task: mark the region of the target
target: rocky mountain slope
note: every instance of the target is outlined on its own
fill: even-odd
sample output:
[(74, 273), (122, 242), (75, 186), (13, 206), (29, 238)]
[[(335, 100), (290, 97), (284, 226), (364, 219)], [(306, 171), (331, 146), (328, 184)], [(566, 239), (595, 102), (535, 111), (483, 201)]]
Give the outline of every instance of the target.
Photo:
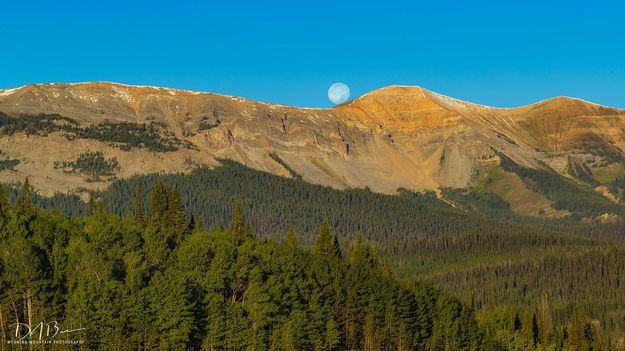
[(625, 173), (625, 111), (570, 98), (560, 97), (517, 108), (494, 108), (457, 100), (417, 87), (392, 86), (371, 92), (359, 98), (329, 109), (310, 109), (258, 102), (236, 97), (171, 89), (98, 82), (73, 84), (40, 84), (0, 91), (0, 169), (0, 182), (16, 182), (27, 176), (42, 194), (104, 188), (114, 179), (155, 172), (188, 171), (200, 165), (219, 166), (219, 159), (232, 159), (257, 169), (288, 177), (300, 177), (309, 182), (340, 188), (367, 187), (376, 192), (396, 193), (398, 188), (435, 191), (443, 196), (445, 188), (463, 188), (489, 192), (501, 198), (521, 215), (567, 217), (571, 212), (526, 172), (546, 177), (556, 175), (569, 186), (579, 186), (611, 204), (622, 201), (611, 182)]

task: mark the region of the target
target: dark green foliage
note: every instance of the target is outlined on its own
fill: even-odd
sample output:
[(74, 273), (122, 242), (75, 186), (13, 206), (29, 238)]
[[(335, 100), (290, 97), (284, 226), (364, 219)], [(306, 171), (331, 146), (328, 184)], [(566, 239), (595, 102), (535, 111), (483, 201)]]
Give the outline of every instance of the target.
[(90, 176), (89, 180), (95, 181), (99, 181), (101, 176), (115, 176), (115, 171), (119, 170), (119, 165), (117, 159), (114, 157), (106, 159), (103, 154), (104, 153), (97, 151), (99, 152), (89, 152), (80, 154), (75, 161), (71, 161), (55, 162), (55, 168), (60, 168), (67, 173), (79, 173), (86, 174)]
[(277, 154), (273, 153), (269, 153), (269, 156), (287, 170), (293, 179), (296, 179), (301, 180), (302, 176), (295, 171), (284, 162)]
[(567, 168), (567, 172), (571, 175), (585, 183), (589, 185), (594, 187), (600, 184), (594, 179), (592, 170), (584, 163), (580, 163), (576, 162), (569, 157)]
[(150, 194), (149, 199), (148, 215), (151, 222), (160, 222), (166, 220), (167, 211), (168, 207), (169, 193), (167, 186), (163, 181), (159, 179), (155, 184)]
[(63, 116), (46, 114), (36, 115), (8, 116), (0, 111), (0, 133), (4, 135), (11, 135), (22, 132), (28, 135), (34, 135), (45, 136), (54, 132), (63, 133), (70, 141), (77, 138), (86, 139), (91, 139), (109, 143), (124, 150), (129, 150), (133, 148), (144, 148), (156, 152), (168, 152), (175, 151), (182, 147), (194, 149), (196, 147), (188, 142), (179, 139), (163, 128), (155, 124), (119, 123), (105, 122), (84, 127), (74, 120)]
[(217, 127), (221, 124), (221, 121), (217, 120), (215, 123), (211, 123), (207, 116), (203, 117), (198, 128), (199, 131), (208, 130), (210, 130)]
[(89, 193), (88, 202), (88, 216), (90, 216), (96, 213), (96, 199), (94, 194), (91, 190)]
[(232, 229), (233, 233), (236, 237), (240, 239), (243, 238), (244, 227), (244, 223), (242, 211), (240, 202), (241, 201), (237, 200), (235, 202), (233, 216), (233, 225)]
[(250, 223), (246, 222), (243, 213), (240, 201), (237, 199), (234, 205), (232, 230), (233, 234), (237, 240), (242, 240), (246, 239), (253, 238), (253, 230)]
[(76, 133), (77, 137), (89, 139), (93, 139), (112, 143), (119, 146), (123, 150), (129, 150), (133, 148), (145, 148), (152, 151), (159, 152), (170, 152), (178, 150), (180, 147), (191, 148), (195, 147), (191, 144), (177, 138), (172, 134), (164, 130), (153, 124), (125, 123), (102, 123), (90, 126)]
[(484, 214), (494, 218), (516, 218), (520, 217), (512, 212), (509, 204), (495, 194), (481, 191), (475, 189), (443, 188), (442, 191), (445, 198), (453, 202), (458, 206), (473, 212)]
[(6, 221), (9, 217), (10, 208), (9, 197), (4, 186), (0, 184), (0, 221)]
[(600, 156), (604, 158), (604, 162), (608, 164), (613, 163), (623, 163), (625, 160), (623, 157), (622, 150), (615, 146), (613, 141), (607, 142), (601, 137), (593, 133), (587, 133), (581, 137), (580, 144), (580, 150), (582, 150), (596, 156)]
[(17, 200), (16, 208), (17, 212), (23, 215), (32, 215), (34, 208), (32, 200), (33, 194), (33, 190), (29, 183), (28, 176), (23, 183), (21, 197)]
[(576, 306), (573, 310), (569, 325), (567, 332), (568, 332), (569, 346), (574, 350), (589, 350), (589, 347), (592, 340), (592, 335), (590, 331), (590, 327), (588, 321), (588, 317), (586, 317), (583, 311), (582, 311)]
[[(53, 196), (49, 197), (42, 196), (36, 193), (32, 193), (32, 202), (38, 207), (48, 209), (55, 209), (65, 214), (73, 216), (82, 215), (88, 215), (88, 206), (80, 196), (73, 194), (55, 193)], [(11, 203), (17, 203), (18, 199), (22, 197), (22, 185), (18, 183), (16, 184), (11, 184), (5, 185)]]
[[(283, 238), (275, 233), (286, 233), (292, 223), (300, 235), (299, 239), (306, 245), (312, 244), (312, 234), (318, 231), (317, 225), (325, 216), (341, 235), (348, 235), (350, 240), (359, 231), (367, 238), (383, 244), (380, 251), (393, 250), (393, 254), (401, 254), (408, 238), (459, 233), (474, 235), (481, 233), (485, 227), (504, 233), (536, 232), (530, 220), (525, 223), (502, 221), (451, 207), (431, 194), (420, 194), (403, 190), (400, 196), (384, 195), (371, 192), (365, 189), (351, 189), (343, 191), (296, 181), (252, 170), (239, 164), (224, 160), (225, 165), (214, 170), (199, 168), (188, 174), (172, 174), (161, 177), (169, 184), (175, 185), (187, 205), (189, 213), (208, 229), (225, 228), (232, 220), (232, 205), (237, 199), (243, 204), (251, 204), (246, 209), (249, 222), (254, 224), (254, 232), (263, 237), (269, 237), (277, 241)], [(114, 182), (102, 195), (112, 212), (122, 214), (133, 205), (127, 194), (134, 194), (137, 184), (146, 189), (152, 187), (159, 175), (147, 175)], [(548, 221), (540, 221), (540, 230), (554, 233), (571, 231), (565, 227), (561, 228)]]
[(78, 124), (75, 120), (55, 114), (50, 114), (32, 115), (10, 116), (0, 111), (0, 126), (1, 134), (10, 136), (22, 132), (28, 135), (36, 135), (45, 136), (56, 131), (71, 131), (78, 128)]
[(189, 232), (189, 228), (187, 222), (186, 215), (186, 211), (181, 199), (175, 187), (173, 187), (170, 192), (167, 202), (167, 212), (166, 217), (168, 226), (171, 226), (176, 243), (181, 243), (183, 239)]
[[(465, 269), (459, 268), (430, 275), (428, 280), (436, 286), (461, 296), (468, 290), (472, 291), (474, 303), (483, 319), (499, 327), (502, 323), (497, 321), (493, 306), (532, 306), (527, 312), (523, 322), (527, 327), (525, 336), (531, 335), (533, 339), (542, 340), (543, 347), (556, 341), (553, 337), (558, 326), (566, 329), (571, 322), (571, 310), (573, 305), (589, 314), (604, 329), (621, 336), (625, 326), (622, 316), (625, 315), (625, 307), (622, 303), (625, 299), (621, 285), (625, 278), (625, 249), (619, 246), (593, 249), (590, 245), (565, 246), (560, 250), (543, 256), (531, 254), (523, 258), (491, 265), (483, 265)], [(535, 326), (530, 325), (534, 316), (537, 320)]]
[(150, 235), (157, 235), (156, 232), (163, 232), (158, 242), (161, 242), (170, 249), (179, 244), (190, 231), (187, 221), (186, 211), (181, 199), (175, 187), (170, 188), (160, 179), (155, 185), (149, 197), (149, 206), (147, 216), (147, 222)]
[(134, 214), (134, 216), (135, 221), (138, 225), (142, 225), (145, 224), (144, 212), (143, 203), (143, 199), (142, 190), (140, 186), (137, 186), (135, 190)]
[(7, 159), (3, 160), (0, 160), (0, 171), (9, 170), (13, 170), (15, 166), (17, 166), (20, 162), (20, 160), (16, 159)]
[(287, 232), (286, 246), (293, 250), (299, 249), (299, 245), (296, 234), (295, 235), (295, 230), (293, 226), (292, 225), (289, 229), (288, 234)]
[(340, 247), (338, 243), (338, 239), (332, 232), (329, 224), (327, 218), (323, 220), (321, 225), (313, 247), (313, 253), (322, 257), (333, 258), (339, 258), (342, 256)]
[(624, 175), (617, 178), (608, 184), (610, 191), (622, 200), (625, 201), (625, 175)]
[(499, 154), (501, 161), (501, 165), (504, 170), (516, 173), (524, 182), (527, 188), (545, 195), (545, 196), (554, 201), (553, 207), (557, 209), (562, 209), (570, 211), (579, 216), (587, 216), (594, 217), (606, 213), (616, 214), (621, 216), (625, 215), (625, 207), (615, 204), (606, 198), (587, 187), (577, 184), (570, 180), (564, 178), (553, 171), (527, 168), (520, 166), (502, 154)]

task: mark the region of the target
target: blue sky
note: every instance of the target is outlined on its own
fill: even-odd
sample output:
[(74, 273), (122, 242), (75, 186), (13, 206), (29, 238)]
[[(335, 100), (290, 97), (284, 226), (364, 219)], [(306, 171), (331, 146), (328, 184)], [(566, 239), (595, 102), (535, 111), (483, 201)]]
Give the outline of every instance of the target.
[(353, 97), (387, 85), (417, 85), (461, 99), (502, 107), (522, 105), (558, 95), (572, 96), (625, 109), (625, 3), (621, 1), (355, 1), (132, 1), (7, 1), (0, 4), (0, 31), (2, 38), (0, 56), (0, 88), (9, 88), (35, 82), (115, 81), (130, 84), (163, 86), (236, 95), (263, 101), (314, 107), (328, 107), (327, 90), (334, 81), (349, 84)]

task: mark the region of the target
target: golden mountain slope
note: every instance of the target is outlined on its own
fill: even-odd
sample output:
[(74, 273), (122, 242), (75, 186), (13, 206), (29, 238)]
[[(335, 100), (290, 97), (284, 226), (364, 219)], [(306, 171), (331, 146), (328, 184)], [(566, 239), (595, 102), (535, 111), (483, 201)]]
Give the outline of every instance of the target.
[[(85, 126), (108, 122), (122, 122), (157, 125), (196, 146), (171, 152), (154, 152), (141, 147), (125, 150), (105, 142), (84, 138), (69, 140), (60, 132), (37, 136), (21, 133), (0, 137), (0, 148), (7, 158), (21, 159), (14, 171), (0, 171), (0, 181), (17, 181), (28, 175), (41, 192), (67, 191), (78, 187), (99, 188), (106, 186), (107, 182), (87, 182), (85, 175), (65, 173), (54, 166), (55, 162), (70, 161), (88, 151), (102, 151), (108, 157), (116, 157), (120, 166), (116, 177), (160, 171), (185, 171), (199, 164), (215, 166), (220, 158), (236, 160), (254, 168), (290, 177), (289, 169), (298, 173), (307, 181), (337, 187), (368, 187), (373, 191), (393, 193), (400, 187), (418, 190), (436, 190), (442, 187), (467, 187), (479, 183), (481, 171), (497, 166), (499, 153), (528, 168), (552, 168), (565, 176), (570, 162), (580, 162), (600, 172), (610, 168), (620, 175), (622, 168), (614, 168), (609, 156), (622, 155), (625, 145), (625, 111), (597, 105), (580, 100), (560, 97), (523, 107), (506, 109), (483, 106), (454, 99), (417, 87), (392, 86), (371, 92), (357, 99), (331, 109), (308, 109), (257, 102), (237, 97), (161, 88), (132, 86), (99, 82), (95, 83), (30, 85), (16, 89), (0, 91), (0, 111), (12, 116), (47, 114), (57, 114), (74, 120)], [(539, 211), (540, 205), (526, 214)]]

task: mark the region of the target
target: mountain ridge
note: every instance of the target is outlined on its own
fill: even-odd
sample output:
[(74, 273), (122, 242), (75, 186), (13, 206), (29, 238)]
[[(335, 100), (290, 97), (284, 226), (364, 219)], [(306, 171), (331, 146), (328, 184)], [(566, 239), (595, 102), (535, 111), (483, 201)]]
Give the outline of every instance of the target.
[[(129, 84), (111, 81), (80, 81), (78, 82), (60, 82), (30, 83), (12, 88), (8, 88), (0, 89), (0, 96), (6, 96), (25, 88), (43, 86), (69, 86), (92, 85), (107, 85), (134, 88), (183, 92), (195, 94), (207, 94), (240, 99), (256, 102), (269, 105), (283, 106), (302, 109), (319, 110), (326, 110), (335, 108), (342, 105), (351, 103), (364, 97), (395, 88), (418, 89), (441, 96), (450, 97), (448, 96), (423, 87), (419, 85), (390, 85), (377, 88), (344, 103), (331, 107), (326, 108), (320, 107), (310, 107), (291, 105), (252, 99), (241, 96), (205, 91), (189, 89), (160, 86), (142, 85)], [(523, 105), (505, 107), (481, 104), (455, 98), (450, 98), (459, 101), (466, 102), (483, 107), (493, 109), (507, 110), (523, 108), (559, 100), (570, 100), (577, 101), (596, 106), (625, 111), (624, 109), (598, 103), (577, 97), (564, 95), (557, 95), (541, 100)]]
[[(220, 159), (230, 159), (260, 170), (287, 177), (298, 176), (308, 182), (340, 188), (369, 188), (373, 191), (393, 194), (400, 187), (417, 191), (434, 190), (440, 195), (443, 188), (488, 189), (508, 202), (523, 215), (537, 216), (541, 213), (564, 215), (553, 207), (554, 202), (517, 174), (501, 167), (501, 155), (523, 168), (551, 172), (609, 198), (615, 197), (604, 184), (623, 175), (625, 168), (625, 111), (567, 97), (556, 97), (521, 107), (499, 108), (459, 100), (416, 86), (392, 86), (381, 88), (332, 108), (305, 108), (262, 102), (222, 94), (104, 82), (35, 84), (0, 91), (0, 111), (6, 115), (4, 124), (18, 125), (24, 129), (8, 135), (7, 128), (0, 138), (0, 149), (8, 159), (21, 160), (12, 171), (0, 171), (0, 181), (13, 182), (31, 176), (33, 183), (43, 193), (66, 192), (81, 188), (102, 190), (113, 178), (88, 182), (84, 171), (59, 169), (58, 164), (70, 164), (83, 155), (97, 151), (106, 159), (114, 158), (118, 164), (113, 177), (125, 178), (135, 174), (186, 171), (198, 166), (218, 167)], [(52, 120), (44, 133), (27, 132), (37, 130), (38, 120), (43, 115)], [(147, 148), (156, 141), (165, 151)], [(524, 201), (514, 200), (522, 192)], [(60, 122), (57, 115), (70, 121)], [(70, 122), (74, 127), (60, 126)]]

